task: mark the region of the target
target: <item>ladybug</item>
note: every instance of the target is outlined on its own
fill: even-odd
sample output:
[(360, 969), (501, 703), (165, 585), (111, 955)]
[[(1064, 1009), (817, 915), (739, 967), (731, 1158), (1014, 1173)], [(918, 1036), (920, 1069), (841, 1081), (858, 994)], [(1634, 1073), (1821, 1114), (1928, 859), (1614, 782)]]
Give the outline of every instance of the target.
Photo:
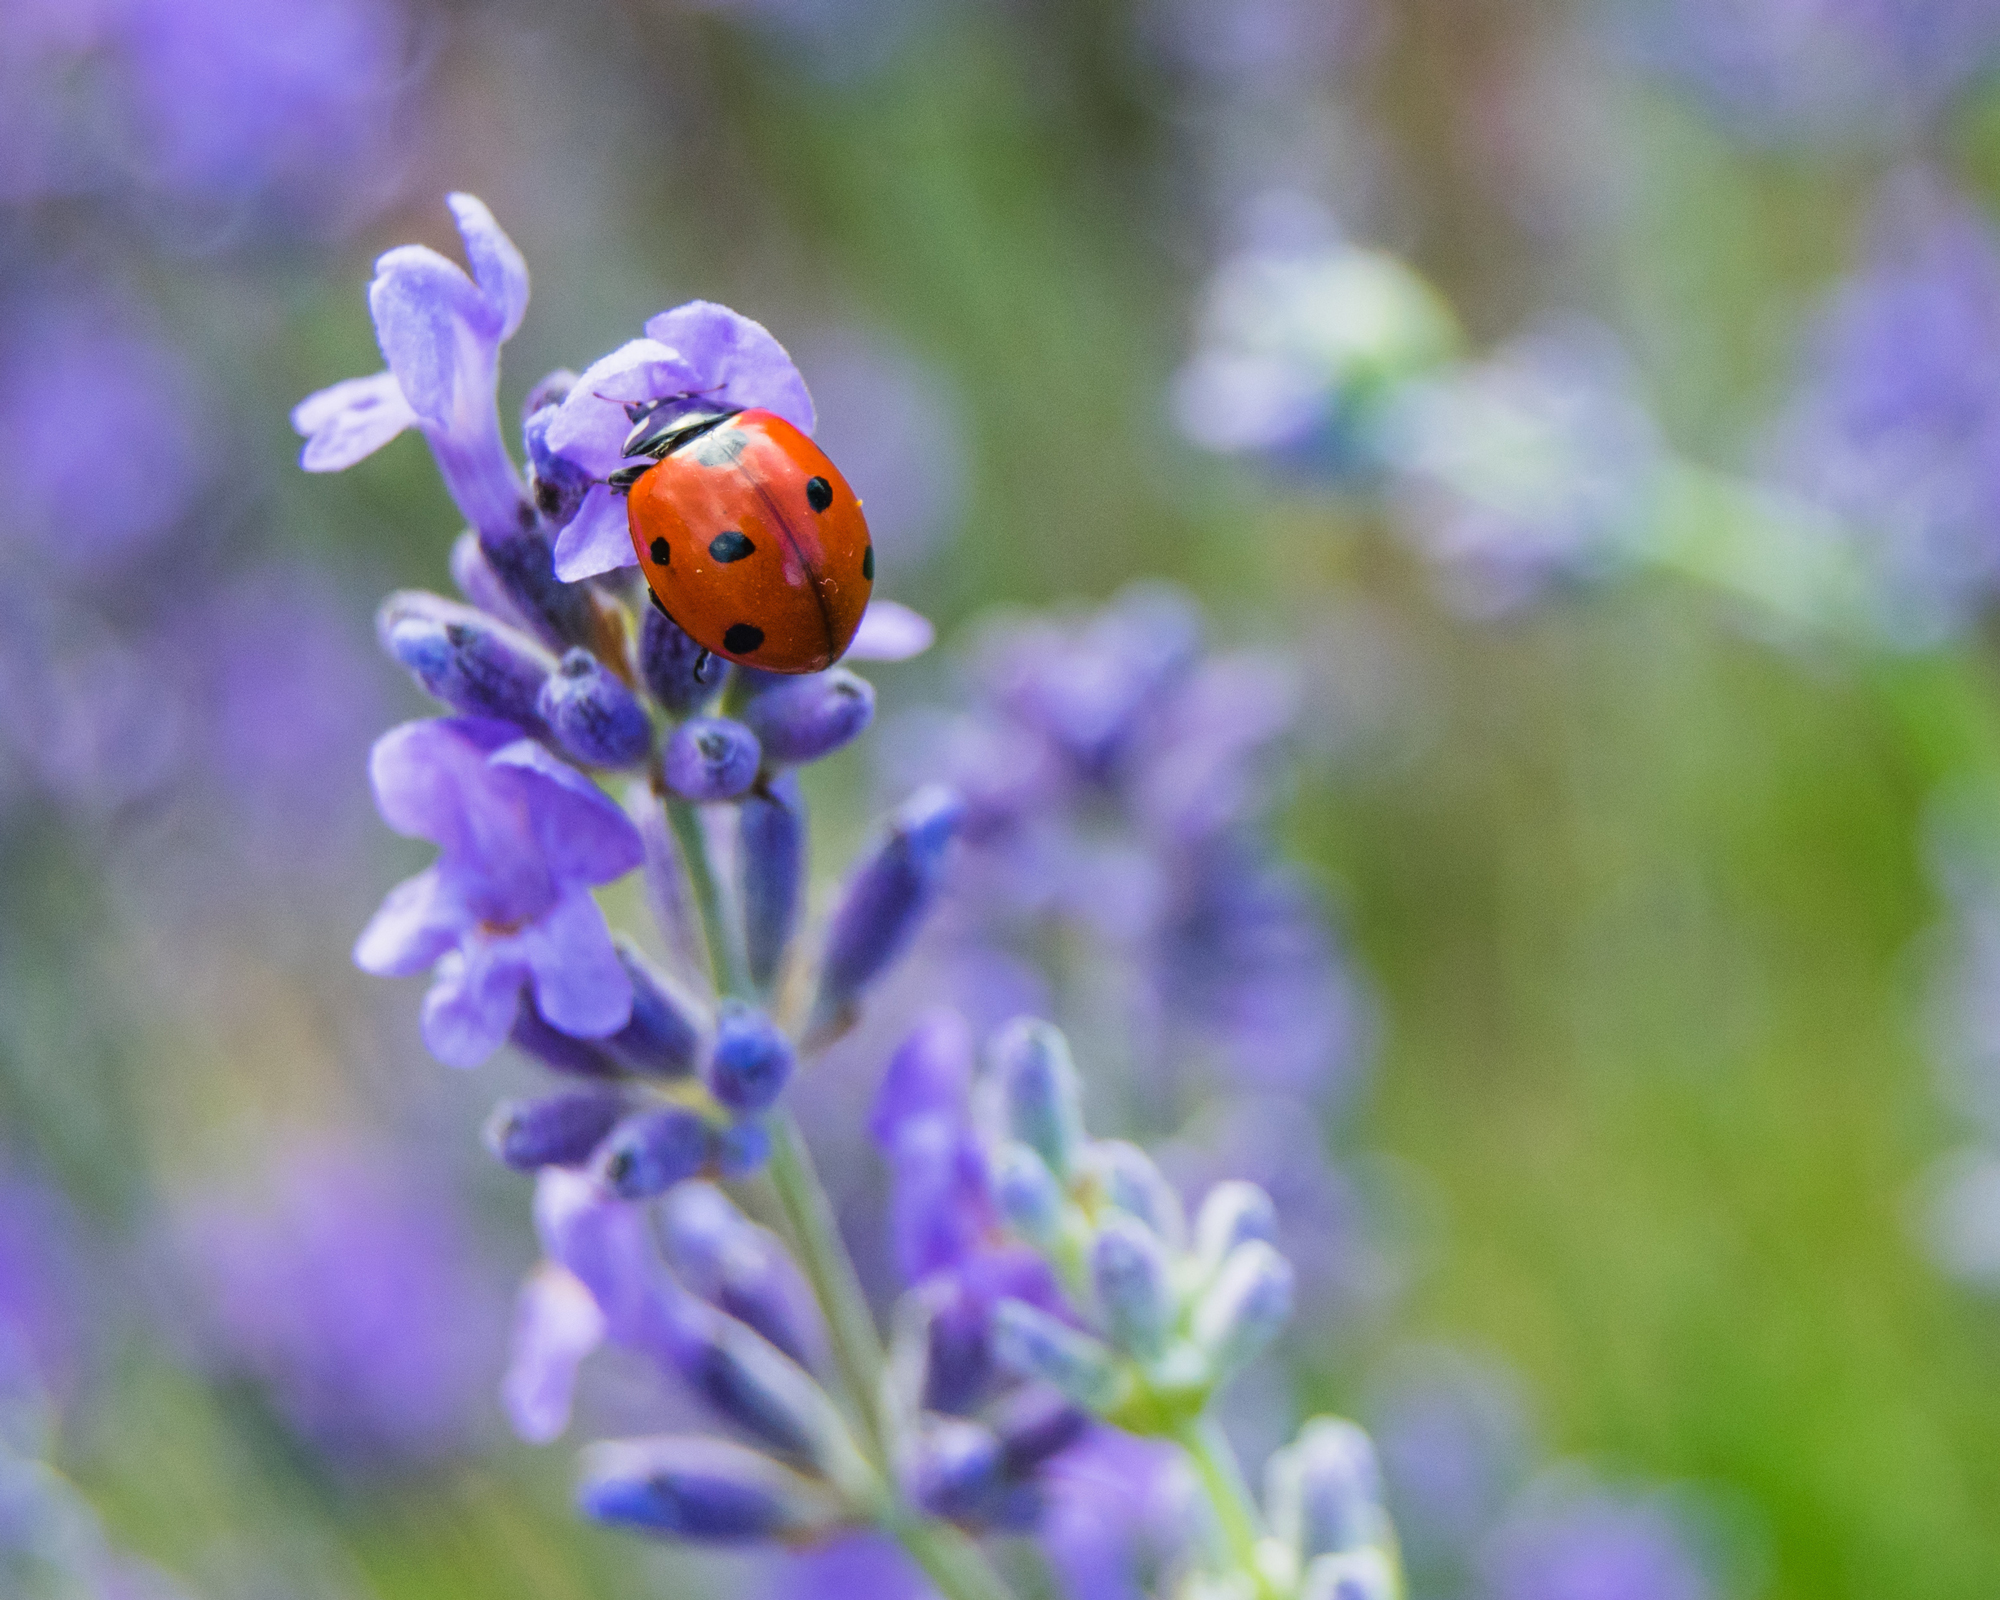
[(794, 425), (768, 410), (711, 407), (662, 417), (662, 410), (685, 395), (626, 408), (634, 425), (623, 453), (653, 459), (613, 473), (610, 484), (626, 494), (630, 535), (654, 603), (706, 651), (743, 665), (775, 673), (802, 674), (825, 670), (848, 649), (872, 592), (874, 553), (859, 499), (826, 454)]

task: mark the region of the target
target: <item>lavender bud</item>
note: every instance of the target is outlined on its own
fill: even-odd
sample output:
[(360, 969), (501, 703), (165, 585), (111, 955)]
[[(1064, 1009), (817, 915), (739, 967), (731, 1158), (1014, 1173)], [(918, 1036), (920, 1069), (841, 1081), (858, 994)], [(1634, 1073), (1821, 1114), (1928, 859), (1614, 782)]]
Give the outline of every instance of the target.
[(766, 1013), (741, 1001), (725, 1000), (721, 1005), (706, 1074), (707, 1085), (717, 1101), (735, 1111), (754, 1112), (764, 1110), (777, 1100), (792, 1072), (796, 1057), (790, 1040)]
[(949, 1271), (935, 1276), (905, 1300), (917, 1310), (921, 1327), (918, 1393), (922, 1409), (945, 1413), (969, 1413), (977, 1407), (994, 1380), (990, 1300), (986, 1294), (972, 1290)]
[(519, 1171), (532, 1171), (549, 1165), (576, 1166), (586, 1162), (626, 1109), (617, 1096), (582, 1091), (555, 1095), (539, 1099), (508, 1101), (497, 1107), (487, 1126), (484, 1138), (490, 1151), (507, 1165)]
[(552, 542), (541, 522), (524, 503), (518, 519), (510, 525), (481, 526), (478, 531), (480, 550), (518, 613), (529, 621), (536, 636), (557, 650), (590, 640), (596, 628), (588, 586), (565, 584), (554, 575)]
[(555, 666), (553, 659), (532, 639), (479, 610), (423, 592), (403, 591), (391, 595), (378, 610), (378, 634), (385, 650), (416, 677), (428, 692), (460, 712), (514, 722), (536, 731), (544, 725), (537, 701)]
[(575, 1038), (554, 1028), (542, 1018), (530, 1000), (524, 1000), (510, 1033), (510, 1041), (518, 1048), (558, 1071), (578, 1076), (605, 1079), (620, 1077), (618, 1065), (599, 1046), (598, 1042)]
[(576, 647), (565, 654), (555, 674), (547, 679), (540, 692), (538, 705), (541, 715), (566, 753), (582, 764), (601, 766), (628, 766), (644, 758), (651, 745), (652, 731), (646, 712), (632, 692), (589, 651)]
[(899, 1470), (907, 1499), (927, 1513), (946, 1519), (964, 1519), (977, 1513), (1001, 1485), (1002, 1447), (992, 1431), (978, 1422), (952, 1417), (931, 1417), (908, 1450)]
[(1000, 1084), (1008, 1134), (1033, 1149), (1058, 1179), (1068, 1180), (1086, 1141), (1077, 1074), (1065, 1038), (1059, 1030), (1045, 1022), (1023, 1016), (1005, 1026), (990, 1047), (991, 1062)]
[(649, 1439), (597, 1443), (584, 1451), (579, 1506), (585, 1515), (598, 1522), (703, 1542), (734, 1543), (801, 1537), (831, 1525), (838, 1510), (822, 1488), (752, 1449), (719, 1439), (672, 1436)]
[(644, 606), (639, 654), (641, 674), (653, 698), (672, 714), (685, 717), (702, 709), (714, 699), (728, 676), (730, 664), (709, 654), (657, 607)]
[(558, 388), (560, 379), (573, 377), (566, 373), (553, 373), (531, 392), (528, 405), (524, 407), (523, 440), (530, 467), (532, 493), (537, 509), (550, 526), (562, 527), (575, 517), (592, 483), (589, 473), (572, 461), (549, 450), (546, 437), (558, 399), (541, 406), (531, 405), (535, 399)]
[(893, 811), (882, 833), (849, 876), (829, 926), (815, 1008), (815, 1024), (829, 1024), (846, 1016), (857, 999), (900, 955), (914, 937), (941, 885), (947, 849), (964, 815), (964, 804), (954, 790), (929, 784)]
[(454, 541), (449, 562), (453, 581), (464, 596), (474, 607), (523, 632), (533, 631), (517, 609), (480, 549), (477, 535), (467, 529)]
[(679, 1280), (699, 1297), (754, 1329), (796, 1362), (806, 1366), (811, 1344), (806, 1332), (813, 1324), (804, 1286), (783, 1247), (774, 1236), (747, 1219), (716, 1187), (703, 1181), (680, 1184), (663, 1201), (661, 1215), (662, 1246)]
[(662, 769), (667, 788), (684, 799), (699, 802), (727, 800), (742, 794), (756, 779), (762, 756), (756, 737), (743, 724), (723, 718), (695, 718), (681, 724), (672, 734), (663, 753)]
[(1038, 1384), (1017, 1389), (993, 1407), (989, 1420), (1003, 1447), (1003, 1471), (1009, 1479), (1022, 1479), (1083, 1436), (1089, 1425), (1089, 1417), (1056, 1391)]
[(700, 1053), (701, 1030), (688, 1004), (635, 946), (622, 937), (617, 941), (618, 955), (633, 983), (634, 1001), (630, 1022), (603, 1043), (621, 1062), (635, 1072), (665, 1077), (685, 1076), (693, 1072)]
[(688, 1295), (675, 1308), (669, 1333), (668, 1359), (690, 1386), (722, 1414), (781, 1451), (812, 1460), (828, 1457), (843, 1429), (831, 1401), (803, 1368), (748, 1326)]
[(1112, 1351), (1099, 1341), (1067, 1325), (1047, 1313), (1018, 1299), (1002, 1299), (994, 1310), (993, 1350), (1000, 1363), (1021, 1377), (1045, 1382), (1085, 1409), (1101, 1413), (1115, 1405), (1123, 1394), (1124, 1380)]
[(1195, 1253), (1204, 1279), (1212, 1277), (1235, 1247), (1256, 1238), (1275, 1245), (1277, 1236), (1277, 1214), (1269, 1195), (1260, 1186), (1241, 1180), (1228, 1180), (1215, 1184), (1205, 1196), (1198, 1211), (1195, 1228)]
[(720, 1176), (726, 1179), (738, 1179), (751, 1176), (765, 1165), (770, 1156), (770, 1136), (760, 1122), (738, 1121), (715, 1132), (712, 1137), (711, 1160)]
[(1242, 1369), (1266, 1349), (1291, 1315), (1295, 1279), (1291, 1266), (1268, 1242), (1253, 1240), (1236, 1247), (1226, 1259), (1216, 1279), (1195, 1306), (1192, 1328), (1195, 1340), (1206, 1352), (1218, 1383)]
[(1090, 1260), (1093, 1288), (1113, 1343), (1137, 1359), (1150, 1362), (1163, 1352), (1176, 1310), (1168, 1282), (1166, 1257), (1156, 1234), (1132, 1218), (1114, 1217), (1103, 1227), (1093, 1245)]
[(598, 1151), (595, 1164), (600, 1183), (620, 1199), (637, 1200), (651, 1197), (698, 1173), (705, 1162), (709, 1131), (698, 1113), (686, 1107), (669, 1105), (634, 1113), (620, 1122)]
[(846, 669), (835, 668), (821, 673), (774, 679), (763, 676), (755, 693), (748, 697), (739, 714), (761, 743), (765, 759), (775, 764), (799, 764), (820, 760), (856, 738), (869, 724), (875, 711), (873, 686)]
[(1139, 1147), (1124, 1140), (1104, 1140), (1090, 1146), (1090, 1162), (1111, 1205), (1142, 1222), (1168, 1246), (1178, 1251), (1185, 1242), (1185, 1218), (1179, 1196), (1151, 1158)]
[(1299, 1590), (1299, 1600), (1393, 1600), (1401, 1591), (1388, 1558), (1379, 1550), (1373, 1548), (1319, 1557), (1307, 1569)]
[(1381, 1479), (1374, 1448), (1366, 1433), (1351, 1422), (1322, 1416), (1306, 1424), (1295, 1443), (1271, 1455), (1266, 1474), (1266, 1506), (1274, 1533), (1297, 1551), (1302, 1565), (1326, 1554), (1337, 1554), (1374, 1544), (1381, 1535)]
[(739, 869), (748, 965), (752, 980), (767, 988), (778, 975), (795, 930), (802, 903), (807, 851), (807, 812), (795, 775), (784, 771), (744, 798), (739, 811), (740, 838)]
[(1063, 1219), (1064, 1193), (1046, 1163), (1033, 1148), (1017, 1140), (1009, 1140), (997, 1153), (992, 1166), (992, 1191), (995, 1205), (1011, 1229), (1029, 1242), (1043, 1248), (1051, 1247), (1059, 1234)]

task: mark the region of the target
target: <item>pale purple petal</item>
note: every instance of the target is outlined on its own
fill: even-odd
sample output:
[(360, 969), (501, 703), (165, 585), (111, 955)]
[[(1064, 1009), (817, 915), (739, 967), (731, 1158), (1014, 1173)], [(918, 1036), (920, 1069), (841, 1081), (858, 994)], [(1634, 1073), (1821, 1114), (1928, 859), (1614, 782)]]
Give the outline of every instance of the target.
[(466, 790), (481, 779), (488, 754), (520, 738), (520, 729), (512, 724), (477, 718), (448, 718), (405, 723), (379, 738), (370, 754), (370, 777), (383, 821), (398, 832), (427, 839), (448, 851), (469, 848), (471, 841), (464, 816)]
[(456, 191), (445, 199), (459, 229), (475, 281), (501, 319), (499, 338), (503, 343), (517, 331), (525, 315), (530, 293), (529, 273), (521, 252), (497, 223), (487, 205), (471, 194)]
[(877, 599), (870, 602), (846, 653), (849, 659), (895, 662), (910, 659), (925, 652), (935, 642), (935, 628), (928, 620), (912, 609), (893, 601)]
[(546, 916), (522, 929), (510, 943), (531, 972), (537, 1011), (552, 1026), (575, 1037), (598, 1038), (618, 1031), (630, 1020), (634, 994), (631, 976), (619, 958), (602, 910), (585, 888), (570, 886)]
[(574, 1274), (554, 1262), (542, 1262), (524, 1280), (517, 1304), (510, 1364), (502, 1386), (502, 1402), (516, 1433), (530, 1443), (547, 1444), (559, 1437), (569, 1424), (577, 1370), (582, 1360), (603, 1342), (607, 1321), (588, 1289)]
[(291, 419), (294, 429), (308, 440), (301, 454), (301, 468), (315, 473), (342, 470), (376, 451), (418, 421), (393, 373), (386, 372), (343, 381), (304, 399), (294, 409)]
[(624, 410), (625, 403), (658, 399), (691, 391), (696, 385), (695, 373), (672, 349), (650, 338), (629, 341), (586, 368), (550, 420), (545, 437), (546, 447), (597, 477), (604, 477), (623, 460), (622, 445), (633, 427)]
[(532, 797), (533, 824), (551, 873), (561, 881), (605, 883), (639, 867), (644, 854), (638, 832), (622, 807), (593, 781), (531, 740), (518, 738), (489, 757), (493, 767), (516, 773), (539, 790)]
[(645, 325), (649, 337), (674, 349), (695, 375), (691, 386), (706, 399), (722, 405), (770, 410), (809, 434), (815, 425), (815, 412), (804, 381), (783, 346), (760, 324), (716, 303), (695, 301), (656, 315)]
[(565, 582), (575, 582), (638, 563), (631, 537), (626, 500), (601, 483), (588, 489), (574, 519), (560, 530), (554, 548), (555, 575)]
[(358, 967), (379, 976), (402, 977), (428, 970), (458, 943), (463, 912), (454, 899), (446, 894), (438, 869), (433, 867), (394, 887), (358, 938), (352, 957)]
[(464, 1068), (479, 1066), (505, 1043), (520, 1007), (521, 993), (529, 975), (527, 962), (512, 940), (494, 941), (474, 937), (442, 960), (423, 1006), (422, 1029), (427, 1047), (445, 1065)]
[[(437, 427), (448, 428), (454, 421), (474, 363), (491, 364), (499, 341), (499, 314), (460, 267), (425, 246), (400, 246), (380, 257), (369, 290), (369, 302), (384, 359), (418, 418)], [(476, 386), (483, 392), (487, 385), (483, 379)]]

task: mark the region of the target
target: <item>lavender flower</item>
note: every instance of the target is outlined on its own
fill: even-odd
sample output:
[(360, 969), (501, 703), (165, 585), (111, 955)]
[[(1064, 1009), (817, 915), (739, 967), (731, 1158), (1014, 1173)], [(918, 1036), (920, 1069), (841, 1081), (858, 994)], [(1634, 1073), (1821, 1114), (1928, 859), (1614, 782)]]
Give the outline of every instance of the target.
[(1543, 1485), (1497, 1534), (1482, 1563), (1481, 1600), (1708, 1600), (1716, 1593), (1685, 1526), (1667, 1501), (1622, 1496), (1563, 1478)]
[(600, 1039), (624, 1026), (632, 1014), (633, 987), (588, 888), (623, 875), (640, 862), (639, 837), (620, 808), (582, 777), (505, 723), (466, 718), (405, 725), (381, 739), (370, 762), (378, 806), (394, 828), (440, 845), (439, 863), (395, 889), (361, 937), (354, 959), (367, 970), (391, 977), (437, 968), (425, 1009), (425, 1035), (432, 1052), (451, 1065), (476, 1066), (503, 1043), (530, 988), (537, 1014), (562, 1032)]

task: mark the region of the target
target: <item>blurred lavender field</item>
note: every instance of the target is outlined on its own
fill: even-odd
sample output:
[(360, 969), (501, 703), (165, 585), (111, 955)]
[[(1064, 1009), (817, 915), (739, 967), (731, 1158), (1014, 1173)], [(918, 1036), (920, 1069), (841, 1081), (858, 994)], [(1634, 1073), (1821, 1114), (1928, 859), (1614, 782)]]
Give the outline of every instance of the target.
[[(2000, 1586), (2000, 9), (1988, 0), (648, 0), (563, 8), (421, 0), (0, 0), (0, 1302), (0, 1594), (38, 1600), (415, 1600), (925, 1592), (869, 1538), (775, 1558), (630, 1543), (573, 1515), (576, 1440), (679, 1424), (620, 1348), (557, 1383), (508, 1360), (537, 1247), (529, 1187), (480, 1148), (492, 1102), (536, 1085), (531, 1038), (461, 1073), (426, 1050), (420, 983), (366, 978), (351, 952), (382, 897), (429, 859), (375, 818), (370, 743), (430, 703), (376, 641), (382, 593), (467, 583), (459, 514), (416, 440), (310, 478), (288, 419), (300, 399), (381, 365), (363, 293), (378, 254), (416, 240), (460, 260), (446, 193), (479, 195), (529, 261), (536, 292), (499, 375), (507, 431), (544, 372), (585, 367), (667, 305), (720, 300), (774, 331), (811, 387), (821, 442), (865, 499), (886, 597), (937, 624), (934, 650), (869, 664), (869, 739), (798, 771), (820, 861), (846, 860), (875, 815), (944, 779), (966, 800), (935, 918), (841, 1042), (791, 1087), (877, 1303), (960, 1257), (970, 1227), (951, 1116), (877, 1091), (902, 1040), (952, 1061), (1020, 1012), (1059, 1021), (1086, 1062), (1091, 1129), (1145, 1142), (1178, 1185), (1250, 1177), (1275, 1197), (1300, 1308), (1278, 1354), (1231, 1393), (1227, 1426), (1254, 1465), (1321, 1409), (1371, 1427), (1415, 1600), (1977, 1600)], [(1180, 1513), (1153, 1458), (1092, 1442), (1047, 1485), (1046, 1568), (1079, 1600), (1133, 1595)], [(601, 896), (623, 924), (645, 915), (624, 885)]]

